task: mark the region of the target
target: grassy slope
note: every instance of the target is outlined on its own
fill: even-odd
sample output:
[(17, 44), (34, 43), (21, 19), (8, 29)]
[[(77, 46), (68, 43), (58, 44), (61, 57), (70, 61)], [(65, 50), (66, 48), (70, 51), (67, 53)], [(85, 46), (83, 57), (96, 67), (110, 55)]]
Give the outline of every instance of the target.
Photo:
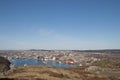
[(25, 67), (21, 66), (23, 67), (17, 67), (19, 68), (12, 69), (5, 75), (1, 75), (0, 78), (14, 78), (15, 80), (19, 80), (17, 79), (22, 80), (26, 79), (29, 80), (120, 80), (117, 78), (113, 77), (109, 77), (105, 75), (90, 73), (91, 72), (87, 72), (83, 71), (86, 69), (81, 67), (66, 69), (61, 69), (52, 67), (44, 66), (23, 66)]
[(32, 79), (32, 80), (36, 79), (40, 78), (38, 79), (52, 80), (61, 80), (61, 78), (65, 80), (72, 80), (72, 78), (79, 77), (79, 75), (77, 73), (71, 72), (67, 70), (54, 68), (52, 67), (46, 67), (40, 66), (42, 67), (38, 66), (27, 66), (23, 67), (19, 67), (16, 69), (11, 69), (7, 75), (5, 76), (0, 76), (2, 77), (17, 78), (22, 79), (20, 80), (25, 79)]

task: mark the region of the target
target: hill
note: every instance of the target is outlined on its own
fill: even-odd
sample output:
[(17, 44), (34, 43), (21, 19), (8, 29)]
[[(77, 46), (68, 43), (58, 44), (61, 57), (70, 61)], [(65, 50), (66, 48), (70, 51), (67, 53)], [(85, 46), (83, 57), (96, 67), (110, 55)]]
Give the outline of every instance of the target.
[(100, 74), (98, 74), (91, 72), (85, 70), (90, 67), (82, 67), (68, 68), (64, 69), (52, 67), (46, 66), (22, 66), (20, 67), (14, 68), (9, 71), (6, 75), (1, 75), (0, 78), (3, 80), (120, 80), (120, 76), (116, 77), (115, 76), (111, 76)]

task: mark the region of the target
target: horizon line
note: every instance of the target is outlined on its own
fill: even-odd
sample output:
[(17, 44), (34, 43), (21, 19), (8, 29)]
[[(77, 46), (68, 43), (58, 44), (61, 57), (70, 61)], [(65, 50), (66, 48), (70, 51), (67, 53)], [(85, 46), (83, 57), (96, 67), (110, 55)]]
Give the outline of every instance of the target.
[(61, 51), (59, 50), (64, 51), (68, 51), (66, 50), (74, 51), (78, 50), (79, 51), (90, 51), (103, 50), (120, 50), (120, 49), (0, 49), (0, 51), (4, 50), (2, 51), (7, 51), (11, 50), (9, 51), (16, 50), (17, 51), (22, 50), (20, 51), (25, 50), (52, 50), (50, 51), (54, 50), (58, 51), (56, 50)]

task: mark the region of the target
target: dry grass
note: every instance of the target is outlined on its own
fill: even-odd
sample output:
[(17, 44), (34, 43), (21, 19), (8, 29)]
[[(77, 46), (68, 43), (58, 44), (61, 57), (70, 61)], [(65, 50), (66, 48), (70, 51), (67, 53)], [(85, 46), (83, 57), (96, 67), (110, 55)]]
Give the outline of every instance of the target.
[(42, 79), (45, 80), (59, 80), (63, 79), (68, 80), (73, 80), (70, 78), (78, 77), (80, 76), (76, 73), (70, 74), (70, 71), (69, 70), (59, 69), (52, 67), (47, 67), (43, 66), (45, 67), (41, 66), (27, 66), (23, 67), (19, 67), (14, 69), (12, 69), (6, 74), (6, 76), (1, 76), (1, 78), (6, 78), (4, 77), (11, 78), (18, 79), (16, 78), (22, 79), (37, 80), (41, 79), (42, 80)]
[(85, 72), (85, 67), (79, 67), (75, 68), (63, 69), (57, 68), (46, 66), (24, 66), (16, 68), (10, 70), (6, 75), (1, 75), (0, 78), (7, 78), (15, 80), (111, 80), (115, 79), (116, 80), (120, 80), (118, 79), (113, 77), (111, 78), (107, 76), (98, 74), (94, 74), (89, 72)]

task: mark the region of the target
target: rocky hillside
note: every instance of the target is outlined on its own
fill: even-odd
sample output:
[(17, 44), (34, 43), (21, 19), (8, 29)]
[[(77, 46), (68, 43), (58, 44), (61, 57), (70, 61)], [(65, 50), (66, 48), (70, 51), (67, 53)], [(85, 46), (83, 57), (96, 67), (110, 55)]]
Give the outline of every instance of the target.
[(10, 67), (10, 62), (6, 59), (5, 58), (0, 56), (0, 73), (2, 73), (7, 71), (10, 69), (9, 65)]

